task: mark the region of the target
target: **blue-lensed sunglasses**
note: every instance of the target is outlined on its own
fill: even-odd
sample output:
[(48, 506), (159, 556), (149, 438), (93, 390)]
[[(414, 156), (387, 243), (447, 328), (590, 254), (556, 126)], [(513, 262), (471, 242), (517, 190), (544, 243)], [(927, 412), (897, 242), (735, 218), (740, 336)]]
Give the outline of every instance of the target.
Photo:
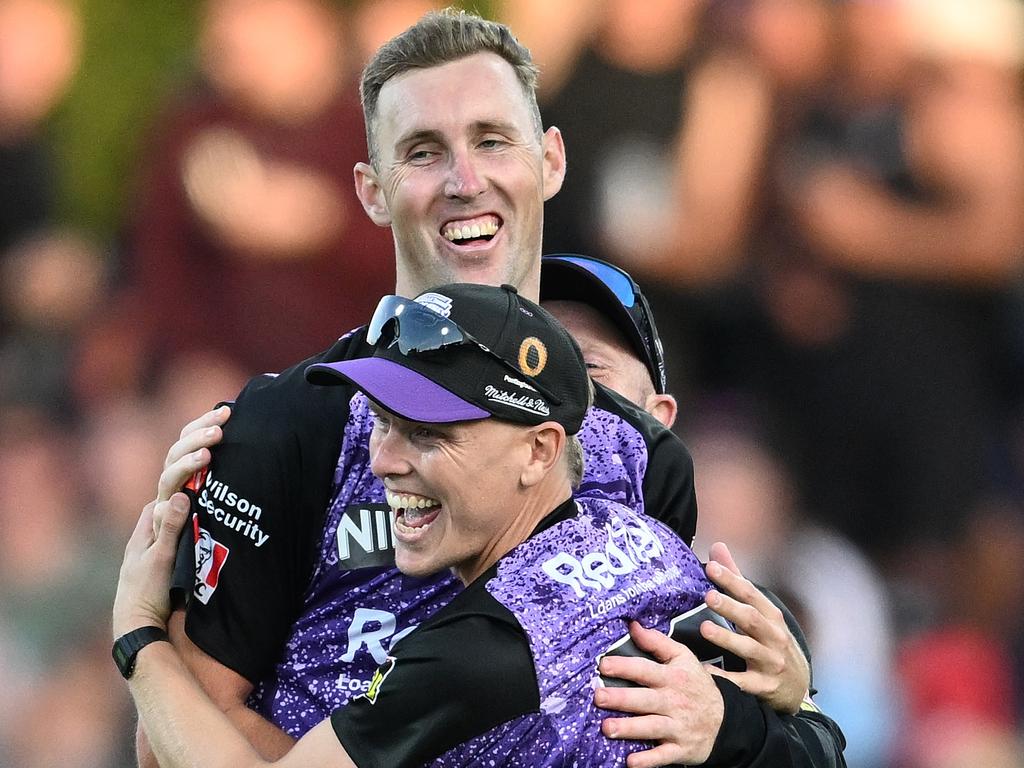
[(586, 270), (600, 281), (620, 303), (638, 332), (643, 343), (644, 362), (650, 373), (657, 392), (663, 395), (667, 390), (666, 372), (663, 348), (648, 301), (637, 284), (627, 272), (616, 266), (596, 258), (574, 254), (552, 254), (543, 257), (544, 261), (556, 261), (569, 263)]

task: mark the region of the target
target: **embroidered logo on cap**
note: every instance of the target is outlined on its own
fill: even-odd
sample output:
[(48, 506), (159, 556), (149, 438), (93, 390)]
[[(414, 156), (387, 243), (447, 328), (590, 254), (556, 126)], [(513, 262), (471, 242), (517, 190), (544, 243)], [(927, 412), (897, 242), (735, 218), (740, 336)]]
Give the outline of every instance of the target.
[(521, 343), (518, 355), (518, 363), (521, 371), (530, 376), (537, 376), (544, 370), (548, 357), (546, 346), (537, 337), (527, 337)]
[(414, 300), (432, 310), (446, 319), (450, 317), (452, 305), (452, 299), (441, 294), (430, 292), (421, 295)]

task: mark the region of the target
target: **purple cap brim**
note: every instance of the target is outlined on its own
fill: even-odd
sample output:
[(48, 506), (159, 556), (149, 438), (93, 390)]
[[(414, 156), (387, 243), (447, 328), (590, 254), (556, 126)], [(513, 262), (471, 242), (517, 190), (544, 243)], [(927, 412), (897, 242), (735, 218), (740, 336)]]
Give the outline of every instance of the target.
[(428, 423), (444, 423), (488, 418), (492, 414), (464, 400), (422, 375), (390, 360), (376, 357), (371, 357), (332, 363), (313, 364), (306, 369), (306, 377), (313, 384), (330, 383), (339, 376), (350, 381), (386, 409), (407, 420)]

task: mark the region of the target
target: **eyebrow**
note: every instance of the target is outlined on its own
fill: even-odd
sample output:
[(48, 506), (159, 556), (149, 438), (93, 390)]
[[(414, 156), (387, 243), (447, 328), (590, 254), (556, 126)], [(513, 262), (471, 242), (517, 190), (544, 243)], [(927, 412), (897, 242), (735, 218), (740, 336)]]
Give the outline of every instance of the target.
[[(399, 138), (395, 145), (400, 150), (421, 142), (431, 142), (444, 143), (443, 134), (437, 129), (417, 129), (410, 132)], [(472, 124), (472, 130), (475, 134), (496, 132), (519, 136), (520, 132), (513, 122), (498, 120), (478, 120)]]

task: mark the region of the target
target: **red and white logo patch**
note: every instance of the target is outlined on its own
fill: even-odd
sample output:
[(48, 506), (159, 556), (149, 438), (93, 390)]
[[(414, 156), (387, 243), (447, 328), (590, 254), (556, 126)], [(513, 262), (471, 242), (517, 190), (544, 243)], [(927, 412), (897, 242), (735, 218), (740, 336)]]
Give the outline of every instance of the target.
[(218, 585), (220, 573), (229, 553), (229, 549), (219, 542), (213, 539), (209, 532), (199, 526), (198, 517), (193, 516), (193, 528), (195, 547), (196, 579), (194, 589), (194, 595), (202, 604), (207, 604)]
[(184, 487), (197, 493), (204, 487), (208, 473), (208, 467), (204, 467), (192, 475)]

